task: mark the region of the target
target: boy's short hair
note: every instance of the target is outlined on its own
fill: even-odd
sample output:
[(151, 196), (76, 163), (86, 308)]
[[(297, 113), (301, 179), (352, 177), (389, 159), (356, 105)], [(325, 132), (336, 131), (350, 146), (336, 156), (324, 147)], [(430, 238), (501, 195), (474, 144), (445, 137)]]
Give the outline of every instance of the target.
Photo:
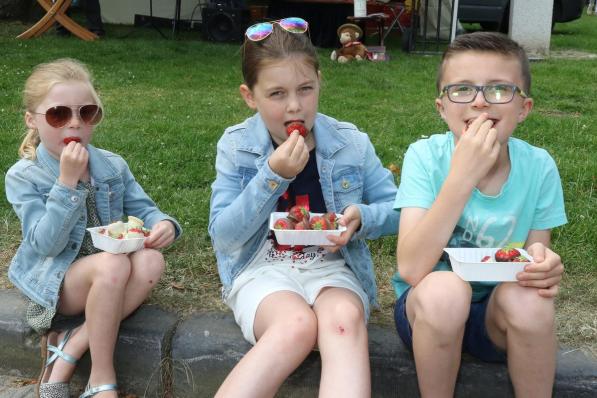
[(453, 56), (464, 52), (471, 51), (488, 52), (516, 58), (520, 63), (523, 82), (523, 90), (530, 96), (531, 84), (531, 80), (530, 67), (527, 55), (524, 49), (515, 41), (503, 34), (495, 32), (474, 32), (458, 36), (449, 45), (443, 54), (438, 71), (436, 85), (438, 92), (441, 90), (440, 84), (443, 77), (443, 70), (445, 62)]

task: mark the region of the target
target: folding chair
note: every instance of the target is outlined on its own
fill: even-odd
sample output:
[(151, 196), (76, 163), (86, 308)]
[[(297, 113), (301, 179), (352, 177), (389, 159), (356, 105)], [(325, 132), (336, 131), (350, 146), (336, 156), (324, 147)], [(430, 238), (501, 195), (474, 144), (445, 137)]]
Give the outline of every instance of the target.
[(34, 37), (38, 37), (48, 30), (52, 26), (57, 22), (62, 25), (73, 34), (83, 40), (88, 41), (94, 40), (100, 38), (96, 34), (91, 32), (74, 21), (65, 14), (70, 5), (72, 0), (36, 0), (46, 10), (46, 14), (34, 25), (26, 31), (16, 37), (19, 39), (28, 39)]

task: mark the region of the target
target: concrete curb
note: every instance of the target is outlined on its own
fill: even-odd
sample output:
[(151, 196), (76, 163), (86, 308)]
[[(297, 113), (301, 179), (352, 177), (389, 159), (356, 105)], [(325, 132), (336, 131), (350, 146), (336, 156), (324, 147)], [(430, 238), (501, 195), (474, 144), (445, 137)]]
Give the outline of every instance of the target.
[[(230, 313), (196, 313), (184, 319), (154, 306), (147, 305), (142, 307), (122, 324), (115, 358), (120, 388), (141, 397), (211, 397), (234, 365), (251, 347), (243, 338)], [(384, 328), (370, 324), (369, 333), (373, 397), (418, 397), (418, 391), (414, 364), (410, 352), (405, 349), (393, 328)], [(26, 377), (36, 378), (39, 371), (39, 338), (25, 323), (26, 300), (15, 290), (0, 290), (0, 359), (0, 370), (18, 369)], [(597, 397), (597, 361), (579, 350), (561, 350), (559, 354), (554, 397)], [(479, 362), (470, 358), (464, 358), (457, 385), (456, 397), (513, 397), (506, 366)], [(318, 352), (313, 352), (285, 383), (279, 393), (279, 397), (316, 397), (321, 367)], [(86, 383), (89, 370), (89, 359), (87, 354), (81, 360), (72, 383), (73, 391), (81, 388)]]

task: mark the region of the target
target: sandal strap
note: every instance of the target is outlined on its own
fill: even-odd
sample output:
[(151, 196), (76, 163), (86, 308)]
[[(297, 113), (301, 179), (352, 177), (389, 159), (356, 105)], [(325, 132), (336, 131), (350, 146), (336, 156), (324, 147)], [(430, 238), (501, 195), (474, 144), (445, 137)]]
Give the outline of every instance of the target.
[(118, 386), (116, 385), (118, 384), (103, 384), (105, 385), (101, 385), (94, 387), (89, 386), (91, 385), (87, 385), (85, 392), (78, 397), (80, 398), (86, 398), (91, 397), (101, 392), (108, 391), (117, 391)]
[(73, 329), (69, 329), (65, 334), (62, 341), (58, 345), (58, 347), (48, 344), (47, 346), (47, 350), (53, 353), (46, 361), (46, 367), (52, 364), (56, 359), (61, 358), (72, 365), (76, 365), (77, 359), (63, 351), (64, 347), (70, 338), (72, 334)]

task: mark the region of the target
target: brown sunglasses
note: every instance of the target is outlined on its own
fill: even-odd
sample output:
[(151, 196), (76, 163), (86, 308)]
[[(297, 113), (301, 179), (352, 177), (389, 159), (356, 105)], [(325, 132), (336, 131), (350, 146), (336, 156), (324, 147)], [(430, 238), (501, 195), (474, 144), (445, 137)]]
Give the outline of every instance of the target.
[(36, 114), (45, 115), (46, 120), (49, 125), (55, 128), (60, 128), (65, 126), (70, 121), (73, 116), (73, 110), (77, 110), (80, 120), (87, 125), (96, 125), (101, 121), (103, 114), (102, 108), (95, 104), (89, 104), (87, 105), (79, 105), (71, 107), (63, 105), (55, 106), (47, 109), (45, 113), (41, 113), (31, 112)]

